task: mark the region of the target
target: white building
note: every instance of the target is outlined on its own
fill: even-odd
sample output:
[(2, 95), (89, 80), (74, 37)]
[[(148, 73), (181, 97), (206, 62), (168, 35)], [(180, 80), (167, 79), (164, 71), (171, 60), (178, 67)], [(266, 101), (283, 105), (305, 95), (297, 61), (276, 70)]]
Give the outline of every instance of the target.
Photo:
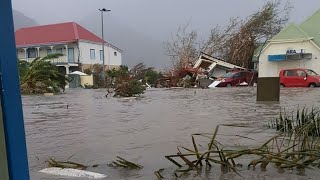
[(281, 69), (290, 68), (307, 68), (311, 69), (320, 74), (320, 10), (319, 10), (300, 25), (291, 24), (280, 32), (263, 46), (259, 47), (256, 51), (254, 55), (253, 61), (255, 62), (255, 66), (259, 73), (259, 77), (278, 77)]
[(112, 68), (120, 66), (122, 63), (122, 50), (104, 41), (96, 35), (92, 33), (78, 24), (73, 22), (69, 22), (67, 23), (53, 24), (49, 25), (32, 27), (19, 29), (15, 33), (18, 59), (30, 62), (38, 57), (42, 58), (50, 54), (57, 53), (64, 54), (60, 58), (51, 60), (52, 63), (58, 66), (66, 67), (65, 68), (66, 75), (71, 71), (80, 70), (82, 71), (88, 68), (94, 64), (102, 64), (103, 53), (102, 52), (102, 43), (104, 42), (104, 56), (106, 68)]

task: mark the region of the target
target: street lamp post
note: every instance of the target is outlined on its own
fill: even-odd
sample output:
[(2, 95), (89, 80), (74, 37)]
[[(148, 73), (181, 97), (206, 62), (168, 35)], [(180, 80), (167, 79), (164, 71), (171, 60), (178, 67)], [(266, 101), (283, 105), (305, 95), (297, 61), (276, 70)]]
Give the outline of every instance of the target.
[(102, 41), (102, 57), (103, 73), (103, 79), (104, 77), (103, 85), (105, 85), (105, 55), (104, 51), (105, 53), (104, 48), (105, 44), (104, 37), (104, 26), (103, 13), (106, 12), (110, 12), (111, 10), (103, 8), (98, 10), (101, 12), (101, 25)]

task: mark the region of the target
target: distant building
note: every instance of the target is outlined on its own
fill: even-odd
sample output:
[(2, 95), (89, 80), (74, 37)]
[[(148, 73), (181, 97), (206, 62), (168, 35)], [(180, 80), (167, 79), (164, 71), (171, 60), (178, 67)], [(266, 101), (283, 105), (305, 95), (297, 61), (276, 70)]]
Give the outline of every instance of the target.
[[(82, 71), (94, 64), (102, 64), (102, 46), (103, 40), (99, 37), (78, 24), (74, 22), (68, 22), (66, 23), (55, 24), (18, 29), (15, 33), (18, 59), (30, 62), (38, 57), (44, 57), (50, 54), (57, 53), (64, 54), (60, 58), (50, 61), (57, 66), (65, 68), (66, 75), (71, 71), (80, 70)], [(105, 42), (105, 56), (104, 54), (106, 69), (110, 62), (110, 68), (117, 67), (122, 64), (122, 50), (114, 46), (107, 42)]]
[(320, 73), (320, 9), (310, 17), (302, 23), (298, 25), (292, 24), (285, 28), (270, 40), (263, 46), (261, 46), (255, 51), (253, 59), (255, 63), (255, 67), (259, 73), (259, 77), (278, 77), (281, 69), (288, 68), (308, 68), (312, 69), (318, 73)]

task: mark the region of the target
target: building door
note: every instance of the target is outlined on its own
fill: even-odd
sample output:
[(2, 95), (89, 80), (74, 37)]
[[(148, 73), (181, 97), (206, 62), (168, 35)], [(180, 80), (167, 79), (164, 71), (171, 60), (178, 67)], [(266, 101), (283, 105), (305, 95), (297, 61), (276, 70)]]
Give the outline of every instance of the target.
[(74, 53), (74, 48), (68, 48), (68, 62), (70, 63), (74, 63), (75, 62)]

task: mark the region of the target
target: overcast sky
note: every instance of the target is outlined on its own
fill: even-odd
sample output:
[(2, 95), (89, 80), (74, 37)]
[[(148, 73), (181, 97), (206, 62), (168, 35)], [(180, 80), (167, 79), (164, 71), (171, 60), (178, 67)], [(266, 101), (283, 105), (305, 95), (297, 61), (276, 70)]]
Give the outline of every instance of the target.
[[(12, 0), (13, 4), (13, 8), (36, 20), (40, 24), (45, 24), (72, 21), (77, 21), (82, 19), (89, 14), (97, 13), (97, 19), (99, 15), (98, 9), (104, 7), (112, 10), (108, 17), (116, 20), (120, 23), (132, 28), (136, 31), (144, 33), (153, 38), (160, 40), (166, 40), (170, 34), (176, 30), (178, 26), (189, 22), (193, 28), (204, 34), (208, 32), (210, 28), (218, 24), (224, 25), (230, 18), (236, 16), (245, 17), (255, 11), (265, 3), (265, 0)], [(291, 12), (291, 22), (300, 22), (315, 11), (320, 8), (320, 0), (289, 0), (295, 9)]]

